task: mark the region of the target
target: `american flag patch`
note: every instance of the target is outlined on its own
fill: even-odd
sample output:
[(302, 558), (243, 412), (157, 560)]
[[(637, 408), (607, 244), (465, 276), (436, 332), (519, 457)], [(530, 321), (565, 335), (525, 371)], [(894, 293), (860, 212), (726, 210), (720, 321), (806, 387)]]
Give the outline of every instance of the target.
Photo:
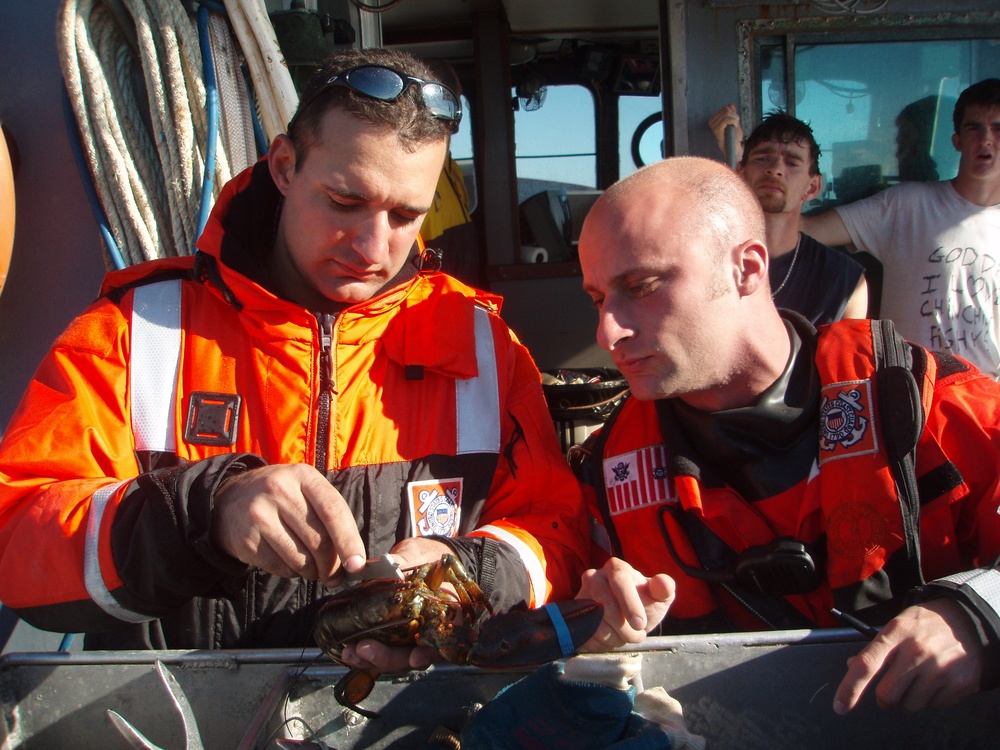
[(671, 499), (670, 486), (666, 468), (666, 452), (663, 445), (654, 445), (632, 452), (605, 459), (603, 463), (605, 484), (611, 516), (649, 505), (665, 502)]

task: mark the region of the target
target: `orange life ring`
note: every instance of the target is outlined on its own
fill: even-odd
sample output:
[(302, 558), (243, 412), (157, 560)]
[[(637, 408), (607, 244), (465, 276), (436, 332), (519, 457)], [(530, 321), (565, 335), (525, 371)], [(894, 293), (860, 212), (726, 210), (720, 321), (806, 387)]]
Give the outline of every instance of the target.
[(12, 164), (5, 137), (0, 132), (0, 293), (2, 291), (7, 275), (12, 252), (15, 222), (15, 196)]

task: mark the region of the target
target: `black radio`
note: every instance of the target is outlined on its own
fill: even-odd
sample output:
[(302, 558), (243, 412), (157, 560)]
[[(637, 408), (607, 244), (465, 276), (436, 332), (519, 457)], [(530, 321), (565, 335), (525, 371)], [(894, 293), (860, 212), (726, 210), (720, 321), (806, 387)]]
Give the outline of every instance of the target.
[(764, 596), (779, 596), (808, 593), (815, 590), (820, 584), (821, 576), (807, 545), (798, 540), (788, 537), (780, 537), (765, 545), (751, 547), (740, 553), (733, 572), (736, 584), (743, 588)]
[(807, 544), (791, 537), (779, 537), (766, 544), (749, 547), (738, 554), (735, 564), (719, 569), (708, 570), (691, 566), (683, 562), (677, 553), (663, 520), (663, 513), (673, 511), (665, 506), (659, 517), (660, 529), (671, 556), (686, 574), (694, 578), (715, 583), (734, 584), (747, 591), (762, 596), (781, 596), (810, 593), (820, 586), (822, 575)]

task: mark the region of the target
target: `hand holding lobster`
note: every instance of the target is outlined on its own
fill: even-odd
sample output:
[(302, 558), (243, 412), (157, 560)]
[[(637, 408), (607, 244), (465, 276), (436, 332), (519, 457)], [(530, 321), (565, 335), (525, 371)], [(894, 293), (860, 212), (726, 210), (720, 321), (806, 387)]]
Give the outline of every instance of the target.
[[(368, 638), (393, 646), (426, 645), (454, 663), (496, 667), (528, 666), (567, 656), (592, 635), (602, 619), (602, 606), (592, 601), (580, 599), (544, 609), (517, 610), (495, 615), (483, 593), (454, 556), (445, 553), (440, 560), (409, 570), (406, 579), (370, 579), (328, 599), (320, 609), (315, 626), (316, 642), (329, 657), (342, 664), (344, 645)], [(378, 672), (353, 667), (338, 683), (334, 693), (340, 703), (367, 716), (376, 715), (357, 706), (371, 692)], [(454, 597), (441, 590), (446, 581), (456, 589)]]
[[(442, 657), (434, 647), (423, 645), (389, 645), (374, 637), (365, 637), (343, 645), (339, 660), (346, 666), (374, 674), (387, 673), (402, 673), (413, 670), (423, 670)], [(394, 546), (391, 552), (392, 558), (401, 570), (414, 570), (426, 563), (439, 561), (443, 556), (452, 553), (449, 546), (432, 538), (420, 537), (407, 537)], [(457, 593), (452, 585), (446, 581), (441, 584), (441, 593), (457, 601)], [(460, 610), (456, 615), (459, 619), (463, 616)]]

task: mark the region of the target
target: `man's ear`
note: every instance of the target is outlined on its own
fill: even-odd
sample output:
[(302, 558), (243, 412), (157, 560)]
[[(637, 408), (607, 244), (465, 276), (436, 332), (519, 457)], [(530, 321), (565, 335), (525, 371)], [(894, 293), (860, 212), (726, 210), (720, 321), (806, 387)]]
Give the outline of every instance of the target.
[(755, 293), (762, 288), (767, 288), (768, 270), (768, 255), (766, 247), (761, 241), (749, 240), (739, 245), (735, 250), (737, 256), (736, 260), (738, 269), (737, 280), (737, 288), (741, 296), (747, 296)]
[(296, 167), (296, 159), (295, 148), (290, 138), (284, 134), (280, 134), (272, 142), (268, 156), (268, 167), (273, 180), (282, 195), (286, 194)]
[(822, 177), (820, 173), (815, 175), (811, 176), (808, 188), (803, 197), (803, 204), (815, 198), (820, 194), (822, 187)]

